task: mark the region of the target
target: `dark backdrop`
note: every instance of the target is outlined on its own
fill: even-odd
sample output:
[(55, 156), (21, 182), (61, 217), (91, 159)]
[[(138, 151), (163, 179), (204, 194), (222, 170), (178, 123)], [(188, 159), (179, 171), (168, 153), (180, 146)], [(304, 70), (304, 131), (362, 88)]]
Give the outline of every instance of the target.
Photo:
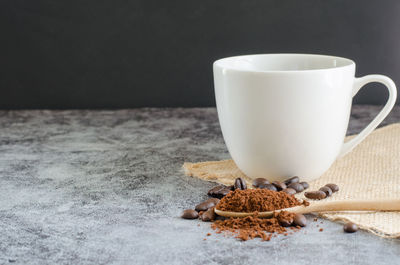
[[(212, 78), (212, 62), (218, 58), (240, 54), (290, 52), (332, 54), (351, 58), (357, 62), (357, 75), (380, 73), (391, 77), (400, 85), (400, 0), (300, 0), (293, 1), (249, 0), (244, 1), (224, 0), (170, 1), (136, 0), (40, 0), (0, 0), (0, 108), (120, 108), (149, 106), (160, 107), (215, 106)], [(379, 104), (385, 101), (387, 94), (380, 85), (370, 85), (355, 98), (357, 103)]]

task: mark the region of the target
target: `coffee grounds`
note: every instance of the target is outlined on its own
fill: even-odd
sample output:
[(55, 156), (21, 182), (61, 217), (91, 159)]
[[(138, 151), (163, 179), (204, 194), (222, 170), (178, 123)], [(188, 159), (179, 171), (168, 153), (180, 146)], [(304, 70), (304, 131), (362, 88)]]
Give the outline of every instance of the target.
[[(287, 229), (279, 224), (281, 222), (288, 219), (293, 220), (295, 214), (283, 211), (275, 214), (274, 217), (267, 219), (257, 217), (257, 212), (253, 216), (249, 216), (242, 218), (231, 218), (223, 220), (218, 220), (214, 222), (211, 226), (217, 233), (227, 232), (236, 235), (236, 238), (240, 239), (244, 241), (258, 237), (265, 241), (269, 241), (274, 234), (274, 233), (288, 235)], [(295, 227), (290, 228), (295, 231), (300, 230)]]
[(287, 227), (293, 224), (294, 219), (295, 215), (296, 214), (285, 211), (282, 211), (278, 213), (273, 214), (275, 215), (275, 216), (278, 220), (281, 226)]
[(228, 194), (220, 200), (220, 201), (216, 206), (218, 210), (238, 212), (257, 212), (270, 211), (287, 208), (303, 204), (292, 195), (290, 195), (284, 192), (278, 192), (265, 189), (254, 189), (240, 190), (238, 189)]

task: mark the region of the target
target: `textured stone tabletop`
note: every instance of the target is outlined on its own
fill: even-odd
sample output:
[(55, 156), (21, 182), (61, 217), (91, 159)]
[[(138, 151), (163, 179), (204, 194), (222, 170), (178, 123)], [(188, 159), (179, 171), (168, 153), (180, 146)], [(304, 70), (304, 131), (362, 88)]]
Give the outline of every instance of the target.
[[(0, 264), (28, 264), (288, 264), (400, 264), (400, 239), (383, 239), (363, 231), (353, 234), (343, 234), (341, 225), (321, 219), (314, 223), (309, 216), (309, 226), (290, 236), (280, 236), (268, 242), (263, 242), (258, 239), (244, 242), (214, 234), (203, 240), (211, 230), (209, 223), (179, 219), (182, 210), (191, 207), (206, 198), (206, 192), (214, 184), (184, 176), (181, 167), (184, 161), (194, 162), (229, 158), (220, 130), (215, 109), (147, 109), (104, 111), (0, 111)], [(354, 106), (349, 133), (357, 132), (369, 122), (380, 108), (370, 106)], [(383, 124), (400, 122), (400, 109), (398, 106)]]

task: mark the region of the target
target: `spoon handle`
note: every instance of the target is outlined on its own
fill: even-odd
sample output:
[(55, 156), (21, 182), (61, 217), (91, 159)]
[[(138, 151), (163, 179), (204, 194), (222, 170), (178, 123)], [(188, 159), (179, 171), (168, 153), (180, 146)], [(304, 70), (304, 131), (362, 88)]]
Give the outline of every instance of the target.
[(325, 202), (321, 201), (315, 202), (311, 202), (309, 206), (300, 206), (284, 209), (288, 211), (295, 213), (325, 212), (328, 211), (400, 211), (400, 199), (386, 199), (378, 200), (353, 200), (333, 201)]

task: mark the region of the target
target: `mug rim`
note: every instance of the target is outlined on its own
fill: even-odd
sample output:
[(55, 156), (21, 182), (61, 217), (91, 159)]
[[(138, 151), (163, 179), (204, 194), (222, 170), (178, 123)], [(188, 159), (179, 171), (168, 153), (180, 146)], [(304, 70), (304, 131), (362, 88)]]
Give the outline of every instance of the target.
[[(222, 58), (214, 61), (213, 66), (215, 67), (219, 67), (223, 69), (241, 72), (256, 73), (304, 73), (308, 72), (329, 71), (348, 68), (355, 67), (355, 62), (352, 60), (344, 57), (328, 55), (318, 54), (294, 53), (268, 53), (264, 54), (253, 54), (233, 56)], [(275, 70), (247, 69), (232, 65), (232, 63), (226, 62), (230, 60), (239, 59), (261, 57), (271, 57), (300, 57), (320, 58), (324, 60), (334, 60), (339, 61), (343, 63), (343, 65), (337, 66), (316, 68), (314, 69), (284, 70)]]

